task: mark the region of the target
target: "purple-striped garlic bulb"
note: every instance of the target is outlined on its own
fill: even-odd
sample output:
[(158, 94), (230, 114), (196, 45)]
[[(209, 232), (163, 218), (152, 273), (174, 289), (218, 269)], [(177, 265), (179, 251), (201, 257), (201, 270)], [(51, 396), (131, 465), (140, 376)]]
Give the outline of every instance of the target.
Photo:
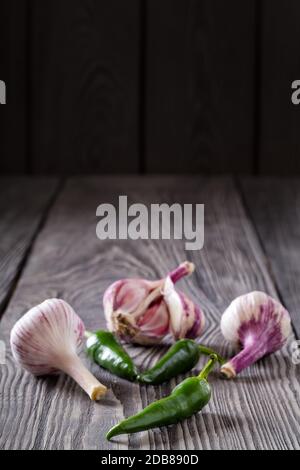
[(184, 294), (176, 290), (174, 284), (183, 277), (191, 274), (194, 270), (194, 263), (184, 262), (162, 279), (155, 281), (150, 281), (142, 279), (123, 279), (112, 284), (106, 291), (103, 299), (104, 311), (107, 322), (108, 329), (126, 341), (143, 345), (159, 343), (167, 335), (171, 333), (174, 339), (185, 338), (196, 338), (202, 333), (204, 325), (204, 316), (202, 310), (197, 306)]
[(291, 325), (290, 316), (287, 310), (276, 300), (262, 292), (255, 291), (236, 298), (229, 306), (224, 313), (221, 319), (221, 329), (224, 336), (227, 340), (242, 347), (242, 350), (225, 364), (221, 367), (221, 373), (227, 378), (233, 378), (240, 372), (266, 355), (274, 352), (280, 349), (286, 341), (291, 331)]
[(89, 396), (93, 400), (99, 400), (106, 392), (106, 387), (99, 382), (87, 369), (78, 357), (78, 351), (83, 339), (85, 328), (82, 321), (69, 304), (62, 300), (58, 299), (48, 299), (30, 310), (22, 317), (18, 321), (14, 326), (11, 332), (11, 347), (13, 356), (16, 362), (29, 372), (36, 376), (52, 374), (57, 374), (62, 371), (73, 378)]

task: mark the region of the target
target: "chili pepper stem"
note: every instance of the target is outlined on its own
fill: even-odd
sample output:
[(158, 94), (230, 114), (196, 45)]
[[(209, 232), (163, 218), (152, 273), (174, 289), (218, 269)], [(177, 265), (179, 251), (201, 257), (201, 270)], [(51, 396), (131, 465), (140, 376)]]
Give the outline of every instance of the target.
[(91, 337), (92, 335), (93, 337), (93, 333), (89, 331), (86, 330), (84, 333), (85, 338), (87, 338), (87, 339)]
[(209, 374), (213, 368), (215, 364), (218, 360), (218, 358), (216, 354), (212, 354), (210, 357), (210, 359), (204, 367), (198, 376), (199, 379), (203, 379), (206, 380)]
[(199, 349), (202, 354), (209, 356), (214, 355), (217, 357), (217, 361), (218, 361), (220, 365), (224, 365), (226, 362), (226, 361), (222, 356), (217, 353), (212, 349), (208, 347), (201, 344), (199, 344)]

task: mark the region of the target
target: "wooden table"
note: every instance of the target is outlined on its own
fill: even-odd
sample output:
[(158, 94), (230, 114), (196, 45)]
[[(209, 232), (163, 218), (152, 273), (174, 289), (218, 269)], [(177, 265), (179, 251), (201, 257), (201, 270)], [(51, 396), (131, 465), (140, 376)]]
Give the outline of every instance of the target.
[[(262, 179), (233, 179), (229, 177), (154, 177), (79, 177), (65, 180), (16, 178), (1, 180), (0, 189), (0, 331), (0, 339), (7, 344), (6, 364), (0, 366), (0, 447), (7, 449), (300, 449), (300, 365), (293, 365), (292, 358), (293, 343), (300, 332), (300, 186), (298, 180)], [(194, 262), (198, 270), (189, 279), (181, 281), (182, 289), (201, 305), (206, 314), (207, 326), (201, 341), (217, 348), (222, 354), (232, 354), (233, 350), (223, 339), (219, 327), (220, 315), (234, 297), (255, 289), (263, 290), (281, 299), (292, 315), (294, 330), (285, 348), (243, 372), (235, 381), (220, 380), (216, 371), (212, 376), (213, 398), (203, 412), (176, 426), (118, 438), (115, 442), (107, 443), (103, 433), (119, 420), (138, 411), (147, 404), (167, 394), (182, 377), (158, 387), (147, 387), (129, 383), (113, 376), (88, 361), (82, 352), (82, 359), (110, 390), (106, 398), (98, 403), (91, 403), (74, 382), (65, 376), (36, 379), (16, 366), (12, 360), (9, 344), (9, 333), (15, 321), (31, 307), (49, 297), (61, 297), (70, 303), (84, 320), (88, 329), (105, 326), (101, 298), (106, 287), (116, 279), (133, 276), (157, 279), (186, 258)], [(202, 250), (185, 252), (183, 241), (108, 241), (99, 241), (96, 236), (96, 207), (103, 202), (117, 203), (118, 195), (127, 194), (130, 202), (189, 202), (205, 204), (205, 245)], [(162, 354), (163, 348), (129, 347), (138, 364), (148, 367)]]

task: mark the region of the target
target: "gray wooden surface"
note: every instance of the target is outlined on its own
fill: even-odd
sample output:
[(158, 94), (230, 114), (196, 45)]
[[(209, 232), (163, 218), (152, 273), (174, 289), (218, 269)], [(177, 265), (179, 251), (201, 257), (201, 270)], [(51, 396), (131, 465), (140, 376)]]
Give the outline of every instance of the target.
[(1, 281), (0, 286), (0, 317), (14, 287), (14, 283), (20, 272), (25, 261), (34, 239), (37, 234), (50, 206), (58, 184), (56, 180), (47, 178), (35, 179), (24, 177), (14, 178), (0, 178), (0, 277)]
[[(231, 178), (171, 177), (110, 178), (75, 178), (68, 180), (54, 203), (33, 244), (0, 325), (0, 339), (7, 343), (6, 365), (0, 367), (0, 449), (128, 449), (300, 449), (299, 403), (300, 399), (299, 370), (291, 361), (291, 345), (295, 339), (293, 333), (285, 348), (243, 372), (236, 380), (230, 382), (221, 380), (216, 371), (211, 378), (213, 393), (212, 400), (202, 413), (178, 425), (119, 438), (108, 444), (103, 434), (117, 421), (139, 410), (148, 403), (167, 394), (182, 377), (158, 387), (147, 387), (129, 383), (113, 376), (92, 364), (82, 355), (83, 359), (99, 379), (110, 388), (108, 395), (98, 403), (91, 403), (77, 386), (65, 376), (37, 379), (22, 371), (13, 363), (8, 345), (9, 332), (14, 323), (27, 309), (48, 297), (61, 297), (72, 304), (89, 329), (105, 326), (101, 301), (101, 297), (106, 287), (120, 277), (137, 276), (156, 279), (187, 257), (197, 265), (196, 273), (187, 280), (182, 281), (181, 286), (205, 310), (207, 325), (201, 341), (217, 348), (223, 354), (232, 354), (233, 350), (223, 340), (219, 327), (220, 315), (234, 297), (254, 289), (263, 289), (277, 298), (279, 294), (287, 305), (292, 290), (297, 288), (296, 281), (284, 292), (285, 276), (274, 278), (267, 251), (260, 241), (259, 228), (254, 226), (244, 202), (246, 198)], [(127, 194), (130, 202), (182, 202), (205, 203), (205, 247), (202, 251), (185, 252), (183, 241), (99, 241), (96, 237), (96, 207), (103, 202), (116, 202), (119, 194)], [(162, 354), (163, 348), (129, 347), (138, 364), (148, 367)], [(279, 245), (286, 244), (297, 255), (293, 238), (282, 239), (280, 229), (270, 233)], [(261, 221), (264, 207), (259, 207)], [(2, 248), (1, 257), (6, 256)], [(197, 368), (203, 364), (203, 358)]]
[(257, 179), (245, 178), (242, 183), (243, 190), (245, 197), (245, 202), (256, 228), (269, 263), (269, 267), (280, 294), (290, 312), (298, 338), (300, 338), (300, 227), (300, 187), (298, 179), (286, 179), (284, 185), (279, 178)]

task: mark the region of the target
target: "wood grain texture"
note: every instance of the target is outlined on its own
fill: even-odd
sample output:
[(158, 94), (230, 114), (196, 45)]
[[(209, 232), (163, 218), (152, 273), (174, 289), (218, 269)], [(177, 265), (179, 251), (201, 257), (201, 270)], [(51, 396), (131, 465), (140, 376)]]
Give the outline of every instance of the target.
[(248, 207), (253, 221), (256, 226), (280, 295), (291, 314), (295, 330), (300, 340), (300, 318), (299, 314), (300, 296), (300, 214), (299, 210), (300, 204), (300, 187), (298, 179), (263, 178), (255, 179), (247, 178), (242, 181), (242, 187), (246, 203)]
[(260, 4), (262, 10), (261, 53), (261, 111), (259, 171), (263, 174), (298, 174), (300, 170), (300, 163), (299, 159), (300, 145), (299, 129), (300, 121), (300, 107), (292, 104), (291, 97), (293, 91), (291, 87), (293, 80), (300, 80), (299, 32), (300, 3), (296, 0), (285, 2), (278, 0), (266, 0)]
[(222, 2), (215, 0), (147, 0), (146, 67), (146, 105), (146, 168), (149, 172), (178, 173), (209, 172), (251, 172), (253, 163), (254, 116), (255, 12), (255, 1), (247, 0), (241, 3), (237, 0)]
[(0, 80), (5, 81), (7, 98), (6, 105), (0, 105), (0, 173), (23, 173), (28, 170), (27, 165), (28, 136), (27, 121), (28, 106), (27, 81), (27, 62), (28, 58), (27, 53), (27, 0), (20, 2), (17, 0), (2, 0), (0, 10)]
[[(137, 276), (154, 279), (160, 277), (182, 260), (188, 258), (196, 263), (197, 270), (192, 277), (181, 282), (181, 288), (204, 308), (207, 321), (206, 329), (201, 341), (217, 348), (222, 354), (230, 354), (234, 351), (223, 341), (219, 327), (220, 314), (234, 297), (254, 289), (263, 289), (276, 297), (276, 292), (267, 270), (264, 256), (252, 226), (246, 215), (235, 187), (230, 179), (178, 178), (156, 178), (79, 178), (70, 180), (58, 200), (36, 243), (14, 296), (0, 325), (1, 339), (8, 341), (9, 331), (16, 320), (30, 307), (48, 297), (61, 297), (71, 303), (84, 320), (88, 329), (104, 326), (101, 297), (107, 285), (119, 278)], [(137, 411), (150, 402), (167, 394), (182, 377), (158, 387), (147, 387), (129, 383), (113, 376), (94, 365), (90, 368), (110, 389), (108, 396), (98, 403), (91, 403), (73, 382), (65, 377), (34, 379), (15, 366), (8, 349), (6, 366), (2, 366), (0, 381), (0, 448), (44, 448), (109, 449), (113, 448), (156, 449), (299, 449), (299, 376), (286, 348), (246, 370), (237, 380), (229, 382), (220, 379), (216, 371), (212, 376), (213, 398), (203, 412), (180, 424), (170, 427), (118, 438), (115, 442), (107, 443), (103, 434), (118, 420)], [(97, 219), (95, 215), (97, 206), (104, 202), (116, 203), (119, 194), (127, 194), (130, 202), (152, 203), (157, 202), (205, 203), (205, 225), (206, 233), (205, 248), (199, 252), (185, 252), (183, 241), (130, 241), (99, 241), (95, 234)], [(161, 348), (141, 348), (129, 347), (137, 363), (146, 367), (152, 364), (162, 352)], [(197, 369), (205, 362), (202, 358)]]
[(30, 0), (30, 48), (31, 52), (30, 67), (31, 89), (31, 168), (36, 173), (85, 173), (89, 172), (104, 173), (138, 172), (138, 155), (139, 39), (139, 2), (135, 0), (128, 2), (114, 0), (109, 2), (89, 0), (48, 0), (42, 1)]
[(37, 180), (32, 178), (25, 177), (13, 178), (0, 178), (0, 289), (0, 318), (4, 307), (14, 285), (25, 257), (38, 230), (46, 210), (50, 203), (55, 193), (57, 186), (57, 181), (49, 178), (45, 178)]

